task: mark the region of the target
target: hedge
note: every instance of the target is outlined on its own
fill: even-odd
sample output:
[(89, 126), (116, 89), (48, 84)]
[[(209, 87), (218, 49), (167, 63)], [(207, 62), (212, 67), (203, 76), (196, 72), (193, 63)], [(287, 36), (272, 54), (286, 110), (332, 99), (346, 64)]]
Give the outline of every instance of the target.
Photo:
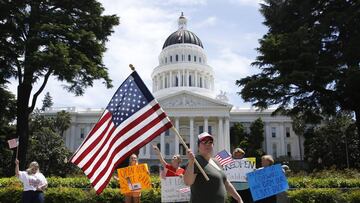
[[(95, 190), (72, 188), (48, 188), (45, 193), (46, 203), (64, 203), (68, 202), (79, 203), (108, 203), (123, 202), (124, 200), (118, 189), (109, 188), (105, 189), (101, 195), (96, 195)], [(288, 195), (292, 203), (360, 203), (360, 189), (343, 192), (338, 189), (314, 189), (310, 188), (308, 189), (301, 189), (288, 191)], [(6, 188), (0, 188), (0, 202), (9, 203), (15, 203), (20, 202), (22, 188), (17, 188), (8, 187)], [(153, 189), (142, 192), (141, 201), (143, 203), (148, 203), (161, 202), (161, 195), (159, 189)]]

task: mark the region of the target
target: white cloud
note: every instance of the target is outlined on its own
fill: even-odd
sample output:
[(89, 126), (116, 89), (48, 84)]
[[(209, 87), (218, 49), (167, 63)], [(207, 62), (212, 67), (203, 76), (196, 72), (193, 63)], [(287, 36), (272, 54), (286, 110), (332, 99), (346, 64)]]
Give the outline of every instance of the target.
[(229, 103), (236, 105), (242, 105), (240, 96), (235, 93), (241, 90), (235, 85), (235, 81), (240, 79), (253, 73), (254, 72), (250, 66), (253, 60), (240, 55), (236, 53), (228, 48), (226, 48), (219, 51), (218, 55), (212, 59), (209, 59), (209, 65), (213, 67), (214, 73), (216, 77), (215, 80), (215, 89), (217, 94), (221, 91), (219, 90), (225, 91), (230, 100)]
[(242, 5), (253, 6), (260, 7), (260, 5), (258, 4), (263, 3), (264, 3), (264, 0), (229, 0), (230, 3)]
[(202, 28), (214, 26), (217, 24), (218, 20), (215, 16), (211, 16), (202, 21), (193, 25), (194, 28)]

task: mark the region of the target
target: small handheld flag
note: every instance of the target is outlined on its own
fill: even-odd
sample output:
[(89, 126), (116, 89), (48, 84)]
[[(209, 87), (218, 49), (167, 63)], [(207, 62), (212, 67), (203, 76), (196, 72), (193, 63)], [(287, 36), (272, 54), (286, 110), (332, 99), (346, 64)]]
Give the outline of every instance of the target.
[(220, 152), (216, 154), (215, 158), (219, 161), (219, 163), (223, 166), (230, 163), (234, 162), (234, 161), (231, 156), (226, 150), (224, 150), (220, 151)]
[(124, 81), (115, 93), (109, 103), (100, 119), (89, 133), (83, 142), (72, 157), (71, 162), (75, 164), (82, 169), (89, 179), (97, 194), (100, 194), (107, 185), (116, 166), (134, 152), (145, 145), (165, 131), (173, 126), (170, 120), (139, 76), (135, 70), (131, 75)]
[(18, 138), (13, 138), (15, 139), (8, 140), (8, 144), (10, 149), (14, 148), (18, 146)]

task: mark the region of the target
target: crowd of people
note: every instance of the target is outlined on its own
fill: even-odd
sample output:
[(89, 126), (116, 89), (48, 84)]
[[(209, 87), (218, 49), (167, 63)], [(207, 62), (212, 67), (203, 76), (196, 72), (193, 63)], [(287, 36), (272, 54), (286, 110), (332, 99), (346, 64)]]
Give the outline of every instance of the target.
[[(214, 137), (205, 131), (199, 135), (197, 140), (198, 152), (196, 156), (190, 148), (187, 152), (188, 162), (185, 169), (181, 167), (182, 159), (179, 154), (173, 155), (170, 163), (166, 162), (158, 147), (153, 144), (153, 148), (161, 164), (165, 171), (165, 176), (168, 177), (176, 176), (183, 177), (184, 183), (189, 186), (191, 191), (190, 200), (191, 203), (224, 203), (227, 198), (227, 194), (231, 195), (231, 203), (252, 203), (254, 202), (247, 182), (229, 182), (220, 163), (213, 157), (214, 143)], [(15, 175), (19, 178), (23, 185), (22, 203), (44, 203), (44, 191), (47, 187), (47, 181), (44, 175), (40, 171), (38, 162), (31, 162), (27, 171), (19, 171), (19, 162), (16, 158), (15, 165)], [(125, 199), (125, 203), (140, 203), (141, 189), (137, 190), (132, 190), (124, 194)], [(261, 166), (258, 170), (268, 167), (275, 163), (271, 155), (264, 155), (261, 159)], [(232, 159), (241, 159), (245, 158), (245, 151), (240, 148), (235, 148), (232, 154)], [(276, 203), (276, 195), (274, 195), (257, 201), (254, 203)], [(133, 166), (138, 165), (138, 159), (136, 154), (132, 154), (129, 158), (129, 166)], [(202, 169), (198, 168), (195, 163), (197, 161)], [(208, 176), (209, 180), (207, 180), (202, 173), (204, 173)], [(288, 169), (288, 166), (284, 165), (283, 170)], [(113, 176), (118, 180), (117, 175)]]

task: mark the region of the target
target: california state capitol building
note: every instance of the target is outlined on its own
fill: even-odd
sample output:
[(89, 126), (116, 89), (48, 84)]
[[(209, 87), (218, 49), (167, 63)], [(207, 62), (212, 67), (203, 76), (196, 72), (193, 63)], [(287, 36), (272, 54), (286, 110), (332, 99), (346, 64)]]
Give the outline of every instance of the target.
[[(230, 104), (225, 93), (215, 94), (214, 81), (215, 76), (213, 69), (207, 62), (207, 56), (202, 41), (192, 32), (187, 29), (187, 18), (182, 14), (178, 20), (179, 28), (166, 39), (158, 58), (160, 64), (153, 69), (151, 76), (152, 80), (152, 93), (169, 117), (189, 147), (195, 152), (197, 151), (197, 135), (205, 131), (214, 136), (214, 154), (224, 149), (231, 153), (230, 144), (230, 128), (234, 123), (239, 122), (243, 124), (246, 131), (250, 132), (249, 128), (251, 123), (260, 117), (264, 123), (264, 135), (263, 150), (268, 154), (272, 155), (275, 159), (281, 156), (291, 157), (292, 160), (300, 160), (303, 155), (303, 144), (304, 138), (295, 134), (292, 128), (292, 121), (290, 117), (278, 115), (271, 117), (272, 110), (257, 111), (253, 108), (241, 109)], [(71, 151), (75, 151), (98, 120), (105, 108), (50, 107), (45, 110), (44, 115), (52, 115), (59, 111), (65, 110), (71, 114), (71, 126), (64, 134), (65, 144)], [(185, 149), (174, 132), (170, 129), (156, 138), (150, 143), (140, 149), (139, 158), (141, 162), (146, 162), (150, 165), (158, 165), (159, 161), (151, 145), (156, 143), (162, 153), (167, 160), (171, 159), (174, 154), (181, 154), (185, 159)]]

